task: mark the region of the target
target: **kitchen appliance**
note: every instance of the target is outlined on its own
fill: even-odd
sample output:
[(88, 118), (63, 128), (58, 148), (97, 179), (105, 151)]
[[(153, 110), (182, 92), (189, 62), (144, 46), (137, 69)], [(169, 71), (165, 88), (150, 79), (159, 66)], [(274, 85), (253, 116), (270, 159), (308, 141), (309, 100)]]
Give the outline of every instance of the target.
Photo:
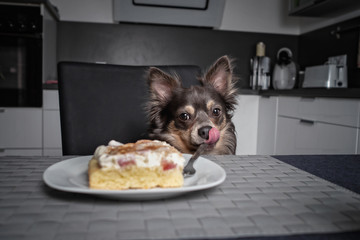
[(329, 59), (328, 64), (324, 65), (315, 66), (307, 67), (305, 69), (305, 74), (304, 81), (302, 87), (305, 88), (345, 88), (348, 86), (347, 79), (346, 55), (341, 55), (343, 56), (331, 57)]
[(0, 4), (0, 107), (42, 107), (42, 48), (43, 44), (42, 33), (42, 20), (41, 9), (39, 6), (27, 5), (29, 6)]
[(264, 43), (260, 42), (259, 42), (256, 47), (256, 56), (251, 59), (250, 60), (251, 67), (250, 84), (250, 88), (254, 90), (266, 90), (269, 88), (270, 84), (270, 58), (266, 56), (265, 55), (265, 47)]
[(294, 88), (296, 81), (296, 77), (297, 71), (296, 64), (293, 62), (292, 57), (293, 56), (292, 51), (288, 48), (282, 48), (278, 51), (277, 56), (277, 62), (274, 67), (272, 80), (274, 89), (290, 89)]

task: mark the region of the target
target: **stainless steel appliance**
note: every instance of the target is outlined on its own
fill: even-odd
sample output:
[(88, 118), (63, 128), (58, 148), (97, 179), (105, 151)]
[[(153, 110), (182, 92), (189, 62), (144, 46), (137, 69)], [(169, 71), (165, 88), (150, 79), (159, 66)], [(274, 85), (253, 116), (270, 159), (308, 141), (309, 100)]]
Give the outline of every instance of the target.
[(307, 67), (305, 68), (305, 72), (304, 81), (302, 87), (305, 88), (345, 88), (348, 86), (347, 79), (346, 55), (343, 55), (335, 57), (330, 57), (326, 65), (322, 65)]
[(41, 7), (30, 5), (25, 6), (19, 5), (6, 5), (1, 4), (0, 7), (0, 107), (42, 107), (42, 54), (42, 22)]

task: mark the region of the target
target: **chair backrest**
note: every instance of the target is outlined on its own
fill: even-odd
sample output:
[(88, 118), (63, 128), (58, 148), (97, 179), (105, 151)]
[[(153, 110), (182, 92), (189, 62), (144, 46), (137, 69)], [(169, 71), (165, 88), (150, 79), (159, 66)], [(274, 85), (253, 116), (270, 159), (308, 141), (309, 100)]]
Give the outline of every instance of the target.
[[(88, 63), (70, 62), (61, 62), (58, 64), (59, 82), (59, 97), (63, 155), (90, 155), (94, 153), (96, 147), (100, 145), (105, 145), (112, 139), (125, 143), (147, 138), (148, 128), (145, 109), (144, 108), (148, 98), (148, 86), (146, 80), (146, 72), (149, 66), (129, 66)], [(183, 82), (183, 86), (187, 87), (193, 85), (199, 84), (197, 78), (200, 74), (201, 70), (198, 66), (186, 65), (181, 65), (177, 66), (156, 66), (169, 73), (175, 72), (179, 75)]]

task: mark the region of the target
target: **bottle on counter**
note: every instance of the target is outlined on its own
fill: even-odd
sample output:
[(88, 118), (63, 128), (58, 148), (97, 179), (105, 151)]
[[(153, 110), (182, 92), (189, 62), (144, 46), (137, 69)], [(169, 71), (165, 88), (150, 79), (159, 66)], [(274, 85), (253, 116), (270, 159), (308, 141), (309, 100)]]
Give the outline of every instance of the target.
[(251, 68), (250, 81), (250, 85), (251, 89), (256, 90), (266, 90), (269, 88), (270, 84), (270, 58), (266, 56), (265, 55), (265, 45), (263, 42), (259, 42), (256, 46), (256, 56), (251, 59)]

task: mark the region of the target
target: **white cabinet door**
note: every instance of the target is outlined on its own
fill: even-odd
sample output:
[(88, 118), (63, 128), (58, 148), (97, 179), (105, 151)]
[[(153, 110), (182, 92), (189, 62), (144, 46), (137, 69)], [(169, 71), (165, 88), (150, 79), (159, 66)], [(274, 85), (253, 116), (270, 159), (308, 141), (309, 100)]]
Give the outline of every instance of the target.
[(60, 118), (60, 114), (58, 110), (45, 110), (44, 113), (44, 148), (61, 148), (61, 137)]
[(261, 97), (257, 95), (239, 95), (237, 99), (238, 103), (234, 115), (233, 120), (237, 134), (237, 147), (236, 154), (241, 155), (268, 154), (274, 154), (274, 144), (277, 108), (277, 97)]
[(35, 148), (42, 149), (42, 108), (0, 108), (0, 148), (5, 149), (28, 149)]
[(332, 154), (356, 154), (356, 149), (357, 129), (352, 127), (328, 124), (323, 124), (318, 124), (319, 140), (318, 145), (321, 153)]
[(275, 140), (276, 125), (277, 113), (277, 105), (278, 97), (261, 97), (259, 105), (259, 114), (257, 140), (257, 154), (266, 155), (270, 155), (275, 153)]
[(237, 138), (237, 142), (236, 155), (243, 155), (256, 154), (257, 148), (258, 117), (260, 96), (256, 95), (240, 95), (236, 98), (238, 103), (234, 112), (232, 120), (235, 126), (236, 134)]
[(58, 90), (44, 90), (43, 93), (43, 109), (48, 110), (59, 110), (59, 95)]
[(318, 122), (305, 121), (296, 118), (278, 117), (276, 141), (276, 154), (356, 154), (356, 147), (357, 129), (353, 127), (342, 126)]
[(59, 103), (58, 90), (44, 90), (43, 93), (44, 104), (43, 105), (43, 134), (44, 144), (43, 154), (49, 156), (55, 156), (62, 155), (61, 132), (60, 120)]
[(304, 124), (299, 122), (299, 119), (284, 117), (278, 117), (277, 128), (275, 154), (292, 154), (313, 153), (317, 153), (316, 150), (317, 135), (316, 130), (314, 124)]

